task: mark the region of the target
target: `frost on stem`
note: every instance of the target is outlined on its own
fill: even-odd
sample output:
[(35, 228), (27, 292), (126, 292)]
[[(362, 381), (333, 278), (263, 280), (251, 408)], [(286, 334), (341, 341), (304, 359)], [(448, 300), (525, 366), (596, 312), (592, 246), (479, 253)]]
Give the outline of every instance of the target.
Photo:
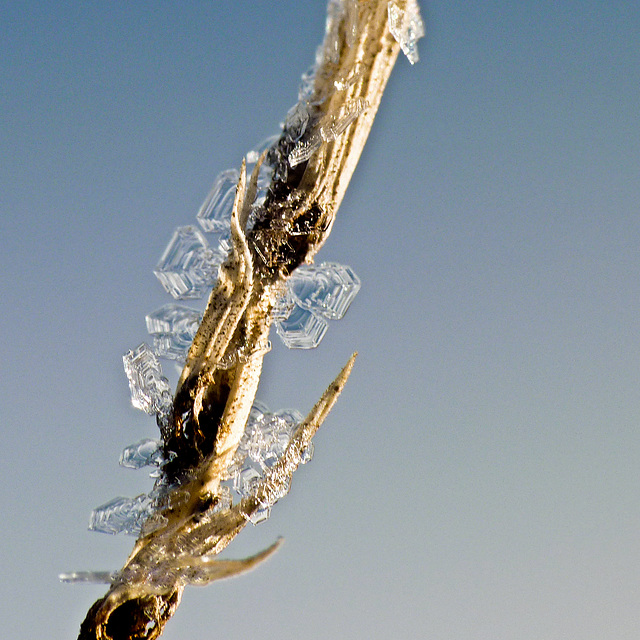
[[(240, 169), (220, 172), (196, 217), (201, 228), (185, 226), (176, 229), (154, 272), (165, 289), (176, 300), (201, 298), (212, 286), (204, 312), (172, 302), (146, 316), (147, 328), (153, 339), (153, 349), (144, 343), (124, 356), (134, 406), (156, 417), (162, 439), (144, 439), (124, 449), (120, 463), (127, 468), (152, 468), (153, 490), (133, 498), (118, 497), (95, 509), (89, 527), (107, 533), (123, 532), (138, 536), (132, 552), (120, 571), (75, 572), (60, 576), (66, 582), (101, 582), (109, 584), (108, 593), (91, 607), (80, 629), (80, 639), (150, 639), (158, 637), (178, 605), (185, 585), (202, 585), (249, 570), (276, 550), (278, 543), (245, 560), (220, 560), (216, 557), (247, 524), (265, 521), (275, 504), (289, 491), (293, 472), (313, 455), (312, 438), (342, 391), (354, 362), (355, 354), (305, 418), (294, 409), (271, 412), (255, 400), (264, 356), (270, 349), (269, 336), (272, 322), (287, 346), (301, 348), (317, 347), (330, 323), (343, 317), (361, 286), (352, 268), (336, 263), (314, 264), (314, 257), (325, 242), (369, 132), (389, 76), (401, 47), (413, 63), (417, 58), (415, 43), (423, 30), (415, 0), (329, 0), (324, 40), (311, 67), (303, 76), (296, 104), (288, 111), (280, 134), (266, 139), (249, 152)], [(184, 363), (174, 395), (162, 371), (158, 357)]]

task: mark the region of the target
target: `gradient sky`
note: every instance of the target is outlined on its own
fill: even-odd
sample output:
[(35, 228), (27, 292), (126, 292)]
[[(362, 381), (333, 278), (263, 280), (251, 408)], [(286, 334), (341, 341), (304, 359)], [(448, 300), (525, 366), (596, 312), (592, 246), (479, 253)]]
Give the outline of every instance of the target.
[[(204, 588), (190, 588), (164, 636), (168, 640), (206, 638), (505, 640), (636, 640), (640, 635), (640, 215), (640, 7), (636, 0), (422, 2), (427, 31), (416, 67), (399, 58), (368, 143), (321, 259), (349, 263), (363, 280), (362, 289), (344, 320), (333, 324), (316, 351), (288, 351), (274, 338), (258, 397), (274, 409), (293, 405), (306, 413), (354, 349), (361, 353), (346, 390), (316, 438), (315, 458), (296, 473), (290, 495), (276, 506), (268, 523), (246, 529), (224, 554), (242, 558), (286, 537), (278, 554), (251, 574)], [(136, 495), (152, 487), (146, 474), (117, 467), (122, 447), (156, 433), (153, 420), (131, 407), (120, 355), (146, 339), (144, 315), (169, 301), (151, 272), (176, 226), (191, 223), (217, 172), (236, 165), (254, 144), (278, 130), (323, 32), (324, 0), (136, 2), (25, 2), (0, 2), (0, 228), (2, 495), (0, 606), (4, 638), (71, 638), (102, 587), (58, 584), (59, 571), (120, 568), (134, 540), (86, 532), (90, 510), (117, 495)]]

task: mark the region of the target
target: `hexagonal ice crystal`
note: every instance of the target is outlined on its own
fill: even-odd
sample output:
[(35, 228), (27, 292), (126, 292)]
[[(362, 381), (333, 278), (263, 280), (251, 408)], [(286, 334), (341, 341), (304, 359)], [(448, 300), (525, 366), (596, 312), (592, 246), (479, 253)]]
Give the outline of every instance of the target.
[(153, 500), (145, 493), (134, 498), (117, 497), (93, 510), (90, 517), (89, 530), (112, 534), (123, 533), (131, 535), (138, 535), (144, 523), (154, 512)]
[(213, 284), (217, 276), (218, 267), (224, 259), (224, 255), (220, 252), (209, 249), (206, 239), (200, 231), (193, 226), (184, 226), (176, 229), (157, 266), (154, 273), (168, 293), (177, 299), (200, 298)]
[(360, 280), (350, 267), (336, 263), (325, 262), (319, 265), (301, 265), (294, 272), (289, 281), (289, 289), (294, 299), (299, 306), (329, 319), (339, 319), (343, 317), (359, 290), (361, 285)]
[(156, 414), (165, 415), (171, 410), (172, 402), (172, 396), (167, 378), (162, 375), (162, 368), (156, 356), (147, 344), (143, 343), (134, 350), (130, 350), (123, 357), (124, 368), (128, 379), (133, 406), (151, 415)]
[(275, 321), (277, 333), (288, 348), (299, 348), (308, 349), (317, 347), (324, 335), (328, 327), (327, 321), (314, 313), (295, 304), (291, 313), (286, 319)]
[(175, 360), (184, 360), (202, 319), (202, 315), (200, 311), (172, 303), (169, 303), (145, 317), (148, 333), (154, 336), (154, 350), (157, 356)]
[(236, 188), (239, 178), (239, 171), (235, 169), (230, 169), (221, 172), (216, 178), (210, 191), (200, 208), (196, 217), (199, 223), (205, 232), (222, 232), (230, 228), (230, 220), (236, 193)]
[(128, 446), (122, 451), (119, 462), (120, 465), (127, 468), (138, 469), (148, 465), (160, 466), (164, 460), (161, 447), (162, 441), (155, 439), (145, 438), (134, 444)]
[(416, 0), (409, 0), (406, 7), (406, 11), (401, 10), (392, 0), (388, 4), (389, 30), (393, 36), (400, 45), (402, 50), (412, 65), (416, 63), (419, 59), (417, 47), (417, 41), (424, 36), (424, 25), (420, 13), (418, 4)]
[(234, 478), (233, 483), (233, 488), (240, 496), (245, 497), (250, 496), (254, 491), (258, 483), (262, 478), (260, 472), (256, 469), (252, 467), (246, 467), (239, 472)]

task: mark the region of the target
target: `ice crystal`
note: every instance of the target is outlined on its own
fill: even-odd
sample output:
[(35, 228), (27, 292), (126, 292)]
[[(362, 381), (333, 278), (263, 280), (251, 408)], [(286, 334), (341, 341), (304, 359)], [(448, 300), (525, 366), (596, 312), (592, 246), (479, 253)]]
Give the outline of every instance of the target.
[(123, 356), (124, 367), (129, 383), (132, 403), (134, 407), (142, 410), (151, 415), (155, 414), (164, 415), (169, 413), (172, 403), (172, 396), (167, 378), (162, 375), (162, 368), (155, 354), (146, 343), (142, 343), (135, 350), (131, 350)]
[(303, 308), (295, 304), (289, 316), (283, 320), (277, 320), (275, 323), (277, 333), (288, 348), (296, 348), (309, 349), (317, 347), (324, 336), (328, 327), (327, 321), (313, 312)]
[(327, 262), (317, 265), (302, 265), (296, 269), (287, 282), (287, 286), (274, 303), (272, 313), (277, 333), (288, 348), (315, 348), (322, 339), (328, 326), (326, 319), (336, 320), (343, 317), (360, 288), (360, 280), (350, 267), (336, 263)]
[(320, 134), (323, 140), (328, 142), (333, 140), (343, 133), (354, 120), (367, 109), (369, 105), (366, 99), (359, 97), (359, 98), (347, 101), (338, 113), (331, 113), (324, 117), (320, 128)]
[(289, 166), (294, 167), (307, 160), (321, 147), (323, 142), (331, 142), (341, 135), (353, 122), (362, 113), (369, 107), (368, 102), (361, 97), (346, 102), (340, 110), (325, 115), (320, 122), (318, 127), (307, 137), (299, 140), (288, 156)]
[(359, 290), (361, 285), (360, 280), (350, 267), (336, 263), (325, 262), (318, 265), (302, 265), (295, 270), (289, 281), (289, 289), (296, 303), (301, 307), (330, 319), (339, 319), (343, 317)]
[(418, 4), (416, 0), (408, 0), (405, 12), (401, 9), (392, 0), (388, 4), (389, 28), (391, 33), (412, 65), (418, 62), (419, 58), (417, 46), (417, 41), (425, 35), (423, 22), (420, 13)]
[(294, 143), (298, 141), (304, 134), (308, 124), (310, 115), (309, 114), (308, 104), (304, 101), (300, 101), (293, 106), (288, 112), (284, 124), (284, 131), (288, 140)]
[(203, 230), (208, 233), (213, 232), (221, 232), (229, 229), (232, 210), (236, 192), (236, 188), (239, 178), (239, 171), (235, 169), (229, 169), (218, 174), (210, 191), (200, 208), (196, 217)]
[(173, 303), (169, 303), (145, 317), (148, 333), (154, 337), (154, 351), (158, 356), (180, 361), (184, 361), (202, 318), (202, 312)]
[(176, 299), (200, 298), (212, 286), (217, 276), (218, 268), (225, 256), (222, 252), (209, 249), (206, 239), (200, 231), (193, 226), (184, 226), (176, 229), (154, 272), (166, 291)]
[(155, 506), (152, 498), (145, 493), (134, 498), (117, 497), (93, 510), (90, 517), (89, 530), (112, 534), (123, 533), (135, 536), (139, 535), (145, 522), (153, 515)]
[(289, 316), (294, 308), (295, 302), (291, 293), (290, 286), (289, 283), (284, 289), (281, 295), (276, 298), (272, 308), (271, 315), (274, 321), (286, 320)]
[(236, 451), (234, 462), (229, 471), (232, 485), (235, 492), (242, 498), (261, 496), (259, 508), (247, 517), (254, 524), (264, 521), (269, 517), (271, 507), (289, 491), (290, 477), (278, 477), (277, 481), (270, 478), (274, 468), (285, 453), (296, 428), (304, 418), (299, 411), (292, 409), (285, 409), (272, 414), (263, 404), (255, 403), (251, 410), (245, 431)]
[(294, 167), (309, 159), (320, 147), (322, 143), (322, 139), (319, 135), (315, 135), (314, 137), (306, 141), (299, 141), (289, 155), (288, 159), (291, 167)]
[(162, 441), (155, 439), (145, 438), (134, 444), (130, 445), (123, 450), (119, 460), (119, 464), (124, 467), (135, 469), (139, 469), (145, 466), (160, 466), (164, 461), (162, 450)]
[(83, 571), (79, 572), (59, 573), (59, 581), (66, 583), (82, 583), (105, 584), (111, 584), (117, 579), (119, 574), (117, 572), (97, 571)]

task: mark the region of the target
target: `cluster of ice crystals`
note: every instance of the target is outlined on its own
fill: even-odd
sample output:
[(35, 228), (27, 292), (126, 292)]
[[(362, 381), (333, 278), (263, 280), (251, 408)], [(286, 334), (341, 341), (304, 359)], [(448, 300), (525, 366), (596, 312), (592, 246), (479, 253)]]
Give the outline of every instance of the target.
[(239, 178), (239, 171), (235, 169), (229, 169), (218, 174), (210, 191), (200, 208), (196, 216), (199, 223), (205, 232), (221, 232), (229, 229), (230, 225), (231, 214), (236, 193), (236, 188)]
[(419, 57), (417, 47), (417, 41), (425, 35), (424, 26), (421, 16), (417, 0), (408, 0), (405, 12), (401, 9), (391, 0), (388, 4), (389, 28), (391, 33), (412, 65), (419, 61)]
[(223, 262), (225, 255), (220, 251), (211, 250), (203, 234), (195, 226), (184, 226), (176, 229), (154, 272), (166, 291), (176, 299), (201, 298), (216, 280), (219, 265)]
[(184, 361), (202, 318), (202, 314), (200, 311), (176, 304), (171, 302), (145, 317), (148, 334), (154, 336), (154, 351), (158, 356), (179, 361)]
[(136, 443), (128, 446), (122, 451), (119, 462), (121, 466), (134, 469), (139, 469), (146, 466), (161, 466), (164, 461), (162, 450), (162, 441), (157, 439), (145, 438)]
[[(304, 418), (298, 410), (287, 409), (272, 413), (259, 403), (254, 403), (242, 438), (237, 449), (233, 464), (229, 471), (229, 480), (236, 494), (241, 498), (255, 496), (259, 486), (264, 483), (265, 477), (284, 454), (295, 428)], [(248, 518), (255, 524), (265, 520), (269, 517), (271, 506), (288, 492), (289, 484), (288, 480), (279, 483), (266, 502), (262, 503), (259, 509)]]
[(296, 269), (287, 282), (287, 288), (274, 305), (273, 315), (277, 333), (287, 347), (308, 349), (317, 347), (328, 329), (328, 320), (336, 320), (343, 317), (361, 287), (360, 280), (350, 267), (329, 261), (318, 265), (302, 265)]
[[(130, 535), (138, 536), (144, 527), (147, 533), (165, 524), (155, 515), (155, 501), (147, 494), (142, 494), (134, 498), (117, 497), (93, 510), (90, 517), (89, 530), (112, 534), (124, 533)], [(148, 521), (150, 526), (146, 525)]]
[(162, 368), (155, 354), (146, 343), (142, 343), (137, 348), (126, 353), (123, 357), (124, 368), (129, 382), (132, 403), (134, 407), (142, 410), (151, 415), (155, 414), (161, 416), (167, 415), (171, 411), (172, 401), (172, 396), (167, 378), (162, 375)]

